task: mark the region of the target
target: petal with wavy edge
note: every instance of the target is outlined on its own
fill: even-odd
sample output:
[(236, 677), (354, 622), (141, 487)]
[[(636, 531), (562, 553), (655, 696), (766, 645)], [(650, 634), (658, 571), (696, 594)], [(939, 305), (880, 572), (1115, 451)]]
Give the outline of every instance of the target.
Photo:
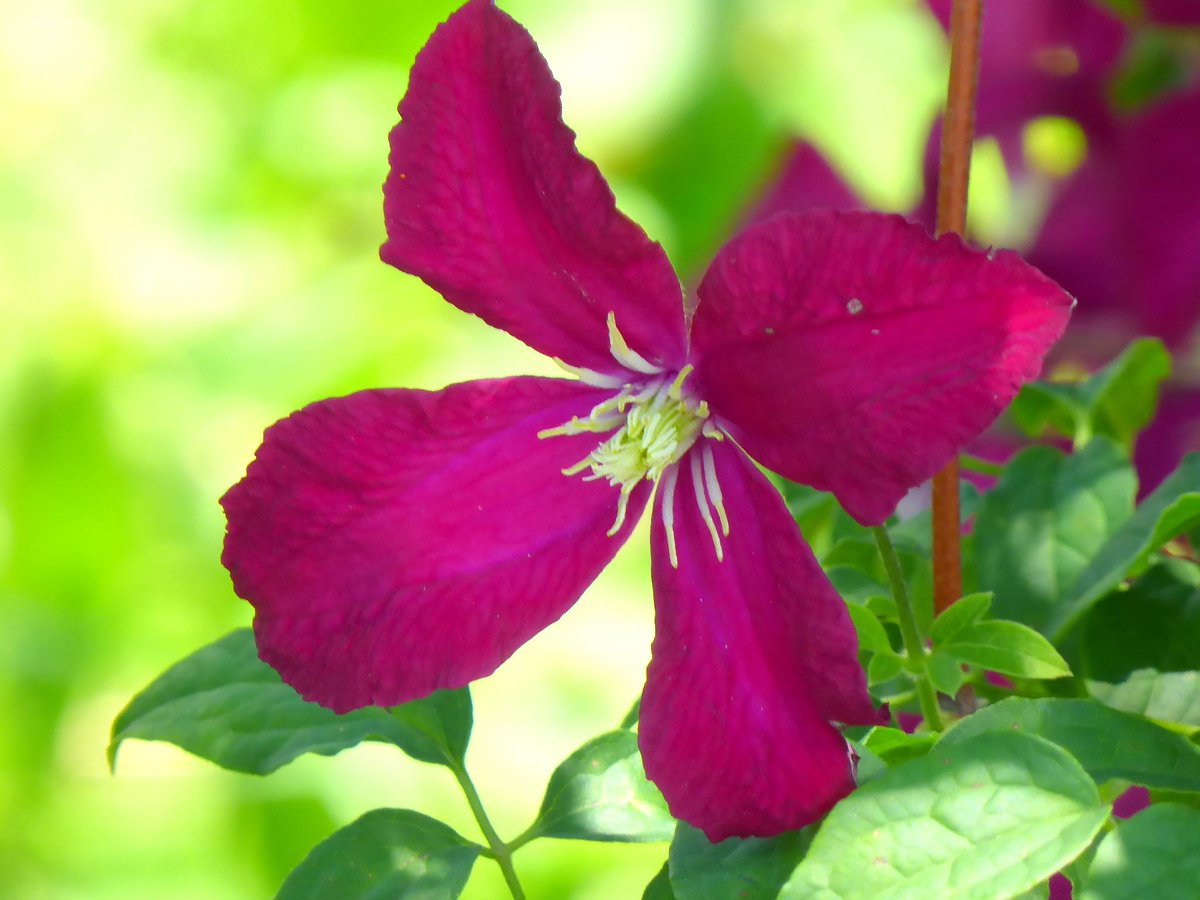
[(315, 403), (270, 427), (246, 476), (221, 499), (229, 522), (223, 557), (238, 594), (256, 606), (254, 628), (261, 656), (304, 696), (340, 712), (366, 705), (394, 705), (488, 675), (524, 642), (563, 614), (621, 546), (646, 503), (646, 488), (634, 491), (626, 524), (615, 537), (605, 537), (615, 518), (617, 489), (560, 473), (594, 449), (597, 435), (537, 438), (537, 432), (588, 412), (604, 394), (563, 379), (517, 378), (454, 385), (442, 391), (373, 390)]
[(662, 248), (616, 209), (613, 195), (595, 165), (576, 151), (573, 134), (562, 122), (559, 86), (528, 32), (488, 0), (472, 0), (439, 27), (416, 59), (400, 112), (402, 120), (391, 133), (390, 172), (384, 187), (387, 240), (380, 252), (385, 261), (424, 280), (452, 303), (511, 333), (536, 349), (574, 365), (612, 373), (619, 368), (609, 353), (606, 317), (611, 311), (628, 344), (646, 359), (672, 368), (682, 363), (686, 345), (680, 284)]
[(664, 793), (673, 814), (700, 828), (715, 842), (730, 836), (770, 835), (812, 823), (855, 786), (846, 742), (830, 722), (876, 724), (881, 718), (872, 705), (857, 657), (857, 638), (845, 606), (821, 570), (777, 492), (731, 442), (705, 441), (714, 463), (730, 525), (720, 562), (696, 501), (689, 458), (681, 462), (672, 504), (679, 566), (671, 566), (662, 512), (664, 490), (659, 491), (652, 529), (652, 558), (656, 608), (656, 633), (640, 715), (639, 738), (647, 773)]
[(1044, 354), (1064, 329), (1073, 300), (1055, 284), (1009, 251), (986, 253), (965, 247), (956, 235), (932, 240), (923, 229), (896, 216), (857, 212), (820, 212), (775, 218), (743, 233), (721, 250), (701, 284), (693, 334), (697, 386), (721, 424), (759, 462), (790, 479), (834, 492), (848, 512), (865, 525), (883, 522), (906, 491), (932, 475), (994, 420), (1024, 382), (1038, 375)]

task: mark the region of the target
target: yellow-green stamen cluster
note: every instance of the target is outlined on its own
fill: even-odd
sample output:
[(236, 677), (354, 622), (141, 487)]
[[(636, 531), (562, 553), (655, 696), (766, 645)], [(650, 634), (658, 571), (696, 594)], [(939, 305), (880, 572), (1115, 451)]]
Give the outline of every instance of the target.
[[(614, 536), (625, 522), (629, 497), (641, 482), (662, 483), (663, 517), (672, 565), (678, 565), (674, 531), (674, 495), (678, 471), (676, 465), (702, 436), (720, 440), (724, 437), (711, 420), (707, 403), (686, 395), (683, 387), (694, 366), (687, 365), (670, 381), (661, 369), (631, 350), (617, 329), (614, 316), (610, 313), (608, 319), (611, 355), (627, 370), (649, 379), (636, 383), (623, 383), (619, 377), (563, 365), (585, 383), (601, 387), (620, 387), (619, 393), (594, 407), (586, 418), (575, 417), (562, 425), (541, 431), (538, 438), (591, 433), (613, 433), (582, 460), (562, 472), (569, 477), (590, 469), (584, 480), (604, 480), (620, 490), (615, 521), (607, 533)], [(698, 506), (711, 534), (718, 560), (723, 558), (720, 534), (728, 535), (729, 529), (711, 451), (706, 445), (700, 453), (692, 455), (692, 479)], [(720, 525), (712, 517), (715, 508)]]
[(614, 535), (624, 523), (629, 495), (642, 480), (657, 482), (667, 468), (680, 460), (704, 431), (709, 414), (707, 403), (693, 401), (683, 395), (683, 384), (693, 368), (687, 365), (671, 383), (659, 379), (634, 391), (629, 387), (595, 407), (587, 419), (574, 418), (571, 422), (539, 433), (539, 437), (617, 430), (586, 457), (562, 472), (566, 475), (574, 475), (590, 468), (592, 473), (585, 480), (605, 479), (621, 491), (616, 519), (608, 534)]

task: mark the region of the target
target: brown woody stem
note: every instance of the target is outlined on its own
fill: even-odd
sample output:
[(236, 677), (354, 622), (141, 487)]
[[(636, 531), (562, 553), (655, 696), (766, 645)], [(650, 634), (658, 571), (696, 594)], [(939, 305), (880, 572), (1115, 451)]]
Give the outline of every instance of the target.
[[(983, 0), (953, 0), (950, 35), (951, 55), (947, 99), (940, 146), (936, 231), (938, 235), (949, 232), (965, 233), (969, 168), (974, 135), (974, 115), (978, 68), (980, 26)], [(958, 462), (954, 460), (934, 476), (932, 488), (934, 607), (939, 614), (962, 595)]]

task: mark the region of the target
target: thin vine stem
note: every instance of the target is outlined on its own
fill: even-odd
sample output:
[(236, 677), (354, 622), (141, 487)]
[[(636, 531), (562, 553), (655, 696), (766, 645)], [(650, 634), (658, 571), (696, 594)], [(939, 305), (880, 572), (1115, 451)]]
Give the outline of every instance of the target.
[(918, 665), (918, 671), (913, 675), (919, 704), (927, 725), (932, 731), (941, 732), (943, 725), (936, 694), (929, 676), (925, 643), (920, 631), (897, 554), (885, 526), (873, 526), (871, 530), (884, 565), (896, 604), (902, 637), (908, 658)]
[(525, 895), (512, 862), (512, 848), (500, 839), (485, 810), (480, 797), (464, 765), (454, 763), (450, 767), (462, 790), (473, 815), (488, 844), (489, 852), (486, 854), (495, 860), (500, 868), (506, 883), (514, 900), (525, 900)]
[[(961, 234), (965, 231), (970, 160), (974, 134), (974, 117), (978, 70), (980, 26), (983, 0), (953, 0), (950, 33), (951, 56), (946, 108), (943, 124), (940, 149), (936, 233), (956, 232)], [(959, 491), (959, 466), (956, 458), (934, 476), (932, 487), (934, 590), (934, 610), (940, 612), (953, 603), (962, 593)]]

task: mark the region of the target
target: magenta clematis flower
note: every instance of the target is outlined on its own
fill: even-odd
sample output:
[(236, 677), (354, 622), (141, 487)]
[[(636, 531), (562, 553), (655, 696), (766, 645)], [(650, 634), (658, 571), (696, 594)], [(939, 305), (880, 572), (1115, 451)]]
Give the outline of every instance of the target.
[(876, 722), (849, 616), (774, 489), (750, 458), (788, 477), (833, 492), (861, 523), (882, 523), (908, 488), (926, 478), (990, 422), (1029, 377), (1066, 323), (1071, 301), (1057, 286), (1011, 253), (983, 254), (893, 217), (858, 212), (780, 216), (745, 232), (719, 252), (689, 305), (662, 249), (619, 211), (598, 169), (579, 154), (561, 116), (558, 86), (529, 34), (488, 0), (471, 0), (436, 31), (415, 62), (391, 142), (391, 171), (385, 186), (386, 262), (423, 279), (455, 304), (561, 361), (575, 380), (526, 377), (455, 384), (441, 391), (370, 390), (313, 404), (270, 427), (247, 475), (222, 498), (229, 522), (224, 557), (238, 593), (253, 604), (259, 653), (305, 697), (338, 710), (401, 703), (488, 675), (533, 635), (563, 614), (617, 551), (648, 504), (653, 504), (651, 532), (656, 629), (638, 729), (645, 767), (675, 813), (713, 838), (778, 833), (814, 821), (854, 787), (852, 764), (836, 724)]

